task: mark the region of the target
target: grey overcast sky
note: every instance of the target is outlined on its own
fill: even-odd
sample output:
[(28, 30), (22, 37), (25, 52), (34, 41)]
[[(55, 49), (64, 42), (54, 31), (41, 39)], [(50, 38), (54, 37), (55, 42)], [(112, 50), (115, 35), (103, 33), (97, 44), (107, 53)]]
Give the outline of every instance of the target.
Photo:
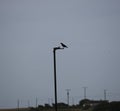
[(18, 98), (20, 101), (20, 107), (24, 107), (27, 106), (27, 101), (29, 100), (31, 106), (35, 106), (35, 99), (38, 98), (38, 104), (51, 103), (54, 98), (54, 85), (53, 62), (53, 47), (60, 46), (60, 42), (65, 43), (69, 48), (62, 50), (57, 51), (57, 74), (58, 96), (58, 102), (66, 102), (66, 89), (71, 89), (70, 94), (70, 104), (77, 104), (79, 100), (83, 99), (83, 87), (86, 86), (87, 88), (87, 98), (96, 100), (104, 99), (104, 89), (108, 90), (107, 91), (107, 99), (111, 101), (115, 100), (120, 102), (120, 33), (120, 0), (0, 0), (0, 108), (16, 107)]

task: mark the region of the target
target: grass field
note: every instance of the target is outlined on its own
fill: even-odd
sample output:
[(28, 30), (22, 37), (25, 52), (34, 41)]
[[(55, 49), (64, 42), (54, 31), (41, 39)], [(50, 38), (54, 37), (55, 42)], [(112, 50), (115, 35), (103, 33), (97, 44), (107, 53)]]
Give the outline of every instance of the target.
[(19, 108), (19, 110), (16, 108), (12, 109), (0, 109), (0, 111), (29, 111), (29, 108)]
[[(31, 109), (27, 108), (20, 108), (19, 110), (16, 108), (12, 109), (0, 109), (0, 111), (29, 111)], [(58, 109), (58, 111), (82, 111), (84, 110), (76, 109)], [(47, 110), (41, 110), (44, 111), (55, 111), (50, 109), (49, 109)], [(86, 110), (84, 111), (88, 111), (88, 110)], [(90, 109), (89, 111), (92, 111)]]
[[(0, 109), (0, 111), (29, 111), (30, 109), (29, 108), (21, 108), (18, 110), (16, 107), (15, 109)], [(84, 111), (79, 109), (58, 109), (58, 111)], [(47, 109), (46, 110), (42, 110), (42, 111), (55, 111), (53, 109), (49, 109), (47, 110)], [(88, 111), (88, 110), (85, 110), (85, 111)], [(90, 111), (90, 110), (89, 111)]]

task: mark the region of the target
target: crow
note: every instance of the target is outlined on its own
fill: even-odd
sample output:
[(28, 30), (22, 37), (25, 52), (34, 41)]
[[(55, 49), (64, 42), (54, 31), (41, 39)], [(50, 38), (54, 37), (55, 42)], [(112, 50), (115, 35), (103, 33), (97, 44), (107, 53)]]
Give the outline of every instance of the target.
[(68, 48), (65, 44), (61, 43), (59, 44), (61, 44), (63, 48)]

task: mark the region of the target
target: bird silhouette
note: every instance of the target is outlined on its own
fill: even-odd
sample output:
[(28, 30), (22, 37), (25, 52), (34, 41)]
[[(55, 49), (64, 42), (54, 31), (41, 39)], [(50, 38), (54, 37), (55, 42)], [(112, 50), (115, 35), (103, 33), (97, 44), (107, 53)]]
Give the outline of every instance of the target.
[(61, 44), (63, 48), (68, 48), (65, 44), (61, 43), (59, 44)]

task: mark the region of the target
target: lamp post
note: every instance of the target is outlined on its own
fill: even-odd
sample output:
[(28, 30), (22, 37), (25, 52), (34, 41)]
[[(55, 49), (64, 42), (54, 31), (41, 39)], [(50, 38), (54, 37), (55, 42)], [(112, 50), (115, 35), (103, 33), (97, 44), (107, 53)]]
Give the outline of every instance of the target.
[(59, 45), (59, 47), (55, 47), (53, 48), (53, 52), (54, 66), (54, 86), (55, 100), (55, 111), (57, 111), (57, 85), (56, 72), (56, 50), (58, 50), (63, 49), (68, 47), (62, 43), (61, 46), (62, 44), (62, 49)]

